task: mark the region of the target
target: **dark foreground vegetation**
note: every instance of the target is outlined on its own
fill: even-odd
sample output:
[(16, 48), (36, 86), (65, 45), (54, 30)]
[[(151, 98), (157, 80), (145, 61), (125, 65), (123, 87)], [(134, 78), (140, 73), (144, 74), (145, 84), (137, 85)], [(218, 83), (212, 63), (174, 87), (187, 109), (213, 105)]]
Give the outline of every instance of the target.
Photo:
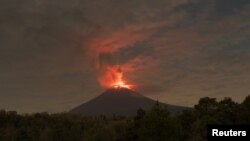
[(168, 111), (157, 104), (150, 111), (146, 111), (139, 109), (134, 117), (126, 117), (114, 116), (108, 118), (104, 116), (91, 117), (82, 115), (74, 115), (65, 113), (57, 114), (40, 113), (29, 115), (18, 115), (16, 112), (12, 111), (7, 112), (3, 110), (0, 111), (0, 141), (201, 141), (206, 140), (206, 124), (250, 124), (250, 96), (247, 96), (243, 102), (239, 104), (233, 101), (230, 98), (226, 98), (218, 102), (213, 98), (204, 98), (200, 99), (198, 104), (194, 106), (193, 110), (186, 111), (177, 115), (170, 115)]

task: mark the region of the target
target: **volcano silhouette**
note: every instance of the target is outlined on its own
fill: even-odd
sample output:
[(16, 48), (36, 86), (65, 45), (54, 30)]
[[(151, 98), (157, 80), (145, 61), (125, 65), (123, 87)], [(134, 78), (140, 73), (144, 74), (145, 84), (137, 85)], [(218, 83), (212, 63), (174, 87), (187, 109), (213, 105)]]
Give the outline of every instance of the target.
[[(152, 108), (156, 103), (156, 101), (146, 97), (134, 91), (127, 88), (123, 88), (122, 87), (118, 88), (111, 88), (107, 90), (99, 96), (98, 96), (90, 101), (80, 105), (77, 107), (71, 110), (70, 113), (77, 113), (89, 115), (114, 115), (112, 114), (119, 115), (130, 115), (135, 114), (138, 109), (140, 108), (146, 110), (148, 110)], [(180, 112), (188, 108), (184, 107), (178, 106), (161, 103), (159, 104), (167, 108), (170, 112), (171, 113), (175, 113)]]

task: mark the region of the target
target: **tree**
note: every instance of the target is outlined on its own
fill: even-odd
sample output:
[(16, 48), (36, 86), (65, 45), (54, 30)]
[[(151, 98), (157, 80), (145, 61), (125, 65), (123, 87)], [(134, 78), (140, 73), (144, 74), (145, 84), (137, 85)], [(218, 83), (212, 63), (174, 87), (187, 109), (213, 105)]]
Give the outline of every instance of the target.
[(239, 111), (241, 116), (241, 119), (242, 123), (246, 124), (250, 124), (250, 95), (248, 95), (240, 105), (241, 107), (241, 111)]
[(199, 101), (198, 105), (196, 105), (194, 106), (195, 110), (200, 116), (209, 115), (213, 115), (214, 113), (218, 108), (218, 104), (216, 100), (216, 98), (212, 98), (206, 97), (205, 98), (201, 98)]
[(222, 124), (233, 124), (238, 122), (238, 111), (239, 107), (237, 103), (232, 100), (231, 98), (226, 97), (218, 103), (218, 108), (216, 114), (217, 118), (221, 125)]
[(166, 141), (164, 140), (172, 141), (179, 140), (180, 134), (180, 130), (181, 132), (179, 121), (174, 118), (170, 117), (170, 114), (168, 110), (163, 107), (158, 103), (156, 103), (156, 104), (151, 111), (147, 112), (145, 116), (141, 119), (141, 125), (137, 130), (138, 140), (141, 141), (153, 141), (151, 140), (158, 141)]

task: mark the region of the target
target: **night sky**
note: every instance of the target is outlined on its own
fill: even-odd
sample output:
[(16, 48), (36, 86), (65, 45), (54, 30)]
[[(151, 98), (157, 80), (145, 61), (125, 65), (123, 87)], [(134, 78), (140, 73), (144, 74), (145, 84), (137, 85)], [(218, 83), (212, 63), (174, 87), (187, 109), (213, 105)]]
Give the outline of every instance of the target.
[(193, 106), (202, 97), (215, 97), (219, 99), (229, 97), (240, 103), (250, 92), (250, 0), (244, 0), (52, 0), (0, 0), (0, 109), (15, 110), (21, 113), (32, 112), (64, 112), (101, 94), (106, 88), (101, 86), (99, 81), (107, 67), (117, 67), (122, 72), (127, 83), (133, 84), (135, 90), (148, 97), (165, 103), (186, 106)]

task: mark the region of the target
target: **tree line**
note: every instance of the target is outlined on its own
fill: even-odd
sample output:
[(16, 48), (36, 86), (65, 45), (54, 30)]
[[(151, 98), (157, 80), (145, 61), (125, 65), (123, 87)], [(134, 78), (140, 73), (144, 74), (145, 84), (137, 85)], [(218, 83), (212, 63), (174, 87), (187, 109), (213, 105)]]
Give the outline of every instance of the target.
[(206, 126), (209, 124), (250, 124), (250, 96), (249, 94), (242, 103), (236, 103), (230, 98), (225, 98), (222, 100), (218, 101), (214, 98), (205, 97), (200, 99), (198, 103), (191, 109), (175, 115), (171, 115), (167, 109), (158, 103), (150, 110), (146, 111), (142, 109), (138, 109), (136, 115), (127, 117), (115, 115), (111, 117), (107, 117), (102, 115), (98, 116), (94, 116), (78, 115), (66, 113), (50, 114), (46, 113), (24, 114), (21, 115), (14, 111), (10, 111), (0, 110), (0, 141), (167, 141), (205, 141), (207, 132)]

